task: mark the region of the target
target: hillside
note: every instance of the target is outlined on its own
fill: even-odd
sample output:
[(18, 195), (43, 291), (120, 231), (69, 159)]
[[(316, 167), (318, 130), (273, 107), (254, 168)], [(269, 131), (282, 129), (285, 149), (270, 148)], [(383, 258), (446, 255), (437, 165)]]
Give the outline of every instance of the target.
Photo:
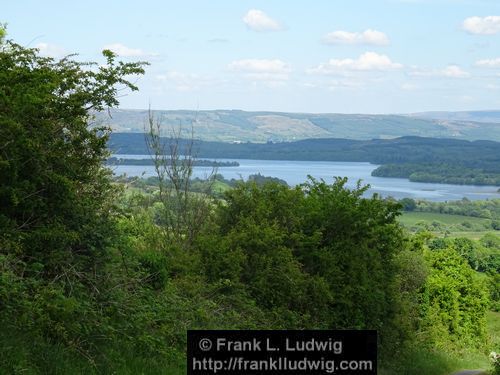
[(453, 112), (441, 111), (425, 112), (415, 113), (408, 116), (419, 118), (450, 121), (466, 122), (487, 123), (500, 123), (500, 110), (484, 110), (480, 111), (459, 111)]
[[(389, 139), (404, 136), (418, 136), (472, 140), (486, 139), (500, 141), (500, 119), (497, 123), (455, 119), (429, 118), (426, 114), (408, 115), (325, 114), (262, 112), (248, 112), (236, 110), (190, 111), (186, 110), (177, 110), (173, 111), (154, 111), (154, 115), (159, 118), (166, 129), (180, 125), (189, 129), (192, 123), (196, 138), (209, 141), (241, 142), (289, 141), (316, 138), (341, 138), (362, 140), (377, 139)], [(96, 125), (110, 125), (117, 132), (143, 132), (148, 114), (147, 110), (130, 110), (116, 109), (110, 111), (111, 117), (106, 113), (98, 113)]]

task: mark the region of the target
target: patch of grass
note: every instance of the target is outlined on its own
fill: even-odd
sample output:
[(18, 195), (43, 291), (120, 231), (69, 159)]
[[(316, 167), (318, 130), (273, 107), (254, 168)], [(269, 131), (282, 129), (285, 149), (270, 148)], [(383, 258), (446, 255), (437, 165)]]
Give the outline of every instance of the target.
[(476, 351), (450, 354), (442, 352), (428, 350), (415, 348), (404, 355), (394, 364), (385, 368), (380, 369), (379, 374), (384, 375), (449, 375), (464, 369), (488, 369), (489, 364), (487, 354), (481, 353)]
[(491, 363), (488, 356), (490, 351), (500, 352), (500, 312), (489, 311), (487, 314), (487, 327), (490, 339), (489, 338), (488, 348), (483, 352), (476, 350), (447, 353), (415, 348), (404, 354), (393, 365), (384, 367), (379, 371), (379, 375), (449, 375), (464, 369), (478, 369), (491, 370)]
[(475, 240), (479, 239), (483, 236), (488, 233), (498, 234), (500, 232), (492, 229), (492, 219), (456, 215), (427, 212), (404, 212), (399, 218), (399, 222), (409, 230), (413, 232), (424, 229), (439, 237), (463, 237)]
[[(455, 238), (459, 237), (466, 238), (474, 240), (478, 240), (482, 238), (485, 235), (491, 233), (491, 234), (500, 235), (499, 231), (495, 231), (491, 230), (493, 231), (470, 231), (450, 232), (447, 236), (451, 238)], [(441, 233), (437, 233), (435, 234), (439, 236), (443, 234)]]
[(110, 343), (104, 347), (99, 349), (94, 363), (79, 352), (72, 350), (65, 346), (48, 342), (28, 333), (24, 333), (7, 327), (3, 325), (0, 335), (0, 374), (20, 374), (37, 375), (52, 374), (57, 375), (76, 374), (88, 374), (92, 375), (109, 374), (120, 374), (129, 375), (143, 374), (162, 375), (166, 374), (173, 375), (182, 375), (186, 373), (185, 356), (172, 356), (172, 358), (166, 358), (159, 355), (154, 356), (137, 353), (134, 349), (120, 343)]
[(493, 351), (500, 352), (500, 312), (489, 311), (487, 314), (487, 327), (491, 342), (492, 347), (491, 350)]
[(481, 225), (491, 225), (491, 220), (489, 219), (458, 215), (443, 214), (439, 213), (425, 212), (406, 212), (401, 215), (399, 220), (403, 225), (408, 226), (414, 226), (420, 221), (430, 222), (437, 221), (447, 225), (457, 224), (461, 224), (464, 222), (468, 222), (472, 224)]
[(212, 187), (212, 191), (216, 193), (221, 194), (229, 190), (231, 190), (231, 187), (227, 184), (221, 181), (216, 180), (213, 185)]

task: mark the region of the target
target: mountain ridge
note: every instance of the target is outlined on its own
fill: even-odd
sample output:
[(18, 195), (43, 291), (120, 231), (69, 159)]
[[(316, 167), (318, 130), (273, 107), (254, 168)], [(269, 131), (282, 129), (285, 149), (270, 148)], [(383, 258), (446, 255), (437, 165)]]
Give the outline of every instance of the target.
[[(438, 112), (429, 112), (410, 114), (389, 114), (385, 115), (322, 113), (299, 113), (264, 111), (219, 110), (159, 110), (153, 112), (154, 117), (160, 121), (166, 131), (179, 126), (190, 133), (191, 125), (196, 138), (207, 141), (238, 142), (285, 142), (316, 138), (341, 138), (361, 140), (398, 138), (404, 136), (413, 136), (470, 140), (479, 140), (483, 139), (500, 141), (500, 111)], [(117, 133), (137, 133), (144, 132), (144, 126), (148, 117), (148, 110), (113, 109), (109, 112), (111, 117), (104, 113), (97, 113), (95, 125), (109, 126)], [(484, 122), (485, 118), (498, 122)], [(473, 121), (469, 119), (478, 119), (482, 121)]]

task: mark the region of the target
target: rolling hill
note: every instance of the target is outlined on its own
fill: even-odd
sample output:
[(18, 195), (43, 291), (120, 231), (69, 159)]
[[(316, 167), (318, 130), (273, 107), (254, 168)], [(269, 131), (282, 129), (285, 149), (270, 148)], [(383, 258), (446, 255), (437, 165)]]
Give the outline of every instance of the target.
[[(328, 114), (265, 112), (249, 112), (238, 110), (220, 110), (204, 111), (175, 110), (171, 111), (154, 111), (155, 117), (160, 120), (166, 130), (180, 125), (187, 130), (193, 125), (195, 138), (208, 141), (243, 142), (291, 141), (314, 138), (340, 138), (361, 140), (380, 139), (389, 139), (405, 136), (415, 136), (472, 140), (486, 139), (500, 142), (500, 112), (491, 111), (477, 112), (439, 112), (403, 115)], [(110, 111), (111, 117), (106, 113), (98, 113), (95, 125), (109, 125), (116, 132), (142, 133), (148, 116), (148, 110), (131, 110), (117, 109)]]

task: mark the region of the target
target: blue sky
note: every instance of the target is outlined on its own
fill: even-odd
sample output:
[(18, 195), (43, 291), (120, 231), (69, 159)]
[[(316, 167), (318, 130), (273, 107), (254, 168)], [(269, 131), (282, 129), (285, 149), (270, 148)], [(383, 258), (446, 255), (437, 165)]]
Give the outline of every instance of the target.
[(39, 48), (43, 54), (59, 57), (69, 53), (78, 53), (83, 60), (99, 61), (102, 48), (111, 48), (127, 61), (146, 60), (151, 63), (145, 75), (137, 82), (141, 91), (121, 97), (121, 108), (124, 108), (183, 109), (231, 109), (303, 112), (376, 113), (403, 113), (434, 110), (500, 109), (500, 1), (496, 0), (309, 0), (265, 0), (101, 1), (26, 1), (6, 1), (2, 6), (0, 21), (8, 23), (8, 36), (19, 44)]

